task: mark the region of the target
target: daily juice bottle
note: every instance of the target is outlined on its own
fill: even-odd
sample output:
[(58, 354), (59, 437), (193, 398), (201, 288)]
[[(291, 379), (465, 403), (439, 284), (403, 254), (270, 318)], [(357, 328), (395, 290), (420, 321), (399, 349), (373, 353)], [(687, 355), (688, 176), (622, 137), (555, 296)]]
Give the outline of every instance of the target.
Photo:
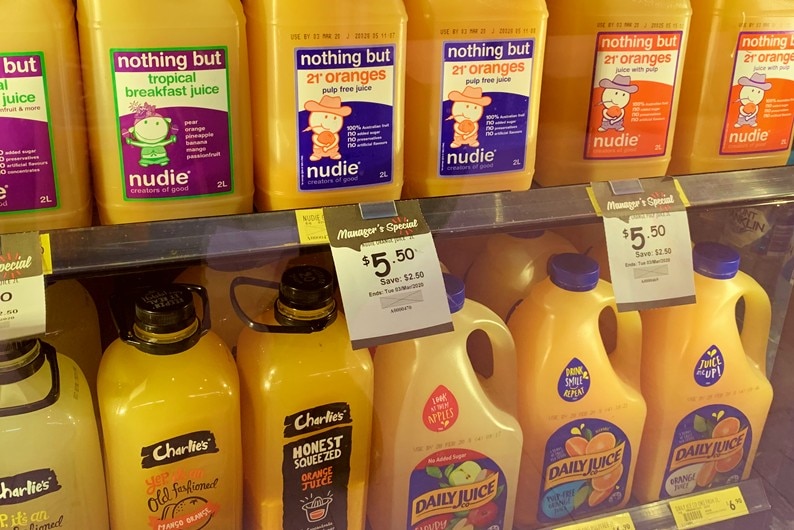
[(3, 456), (0, 460), (0, 529), (56, 528), (67, 530), (108, 529), (108, 519), (102, 457), (92, 401), (84, 376), (72, 360), (56, 352), (52, 346), (39, 340), (0, 342), (0, 452)]
[(577, 0), (555, 0), (548, 3), (550, 13), (540, 115), (536, 181), (545, 186), (664, 175), (670, 161), (673, 133), (675, 129), (681, 75), (691, 12), (689, 0), (603, 0), (584, 2)]
[[(172, 285), (142, 291), (133, 298), (116, 300), (114, 315), (121, 336), (107, 348), (100, 364), (98, 391), (104, 440), (110, 520), (113, 530), (138, 530), (142, 528), (201, 528), (207, 530), (242, 530), (242, 463), (240, 431), (239, 383), (234, 361), (228, 349), (209, 328), (206, 294), (199, 286)], [(204, 321), (197, 320), (192, 294), (196, 290), (204, 299)]]
[(484, 251), (488, 236), (482, 235), (476, 236), (454, 237), (435, 237), (434, 242), (440, 263), (447, 268), (450, 273), (459, 278), (465, 279), (468, 272), (475, 259)]
[[(344, 317), (336, 308), (332, 275), (325, 268), (309, 265), (287, 268), (282, 277), (278, 299), (254, 321), (240, 312), (250, 328), (242, 332), (237, 344), (237, 360), (242, 386), (243, 436), (245, 468), (245, 530), (299, 530), (313, 528), (363, 530), (372, 420), (373, 378), (372, 361), (368, 350), (352, 350)], [(233, 285), (272, 286), (271, 282), (241, 277)]]
[(4, 19), (13, 22), (5, 25), (0, 36), (0, 161), (0, 233), (87, 226), (91, 224), (91, 192), (76, 30), (74, 24), (74, 7), (69, 0), (33, 0), (25, 2), (2, 0), (0, 6)]
[(406, 197), (420, 197), (507, 190), (524, 190), (530, 187), (534, 171), (541, 75), (548, 13), (545, 0), (529, 0), (508, 3), (491, 0), (477, 0), (461, 3), (450, 0), (405, 0), (409, 17), (406, 92)]
[(683, 74), (679, 120), (669, 174), (699, 173), (784, 165), (789, 155), (794, 121), (794, 110), (789, 101), (794, 95), (794, 73), (790, 67), (790, 58), (794, 50), (794, 2), (787, 0), (692, 0), (693, 9), (691, 38)]
[[(635, 494), (643, 503), (688, 494), (710, 487), (734, 483), (748, 478), (772, 399), (772, 388), (765, 376), (765, 354), (770, 324), (770, 302), (764, 290), (751, 278), (739, 270), (739, 254), (729, 247), (715, 243), (697, 243), (693, 251), (696, 304), (643, 311), (642, 390), (648, 404), (648, 420), (638, 464)], [(744, 299), (744, 323), (740, 334), (736, 322), (736, 305), (740, 298)]]
[(82, 67), (84, 73), (94, 186), (101, 223), (112, 224), (251, 212), (253, 190), (248, 63), (244, 16), (239, 0), (146, 0), (130, 3), (102, 0), (77, 0)]
[(330, 5), (321, 0), (309, 0), (299, 3), (282, 0), (244, 0), (251, 54), (256, 183), (255, 204), (259, 211), (398, 199), (403, 185), (403, 117), (406, 14), (401, 0), (383, 0), (372, 2), (343, 0)]
[[(522, 455), (516, 515), (516, 528), (553, 525), (624, 506), (630, 499), (641, 436), (646, 414), (646, 405), (640, 393), (639, 366), (643, 329), (637, 312), (618, 313), (610, 284), (599, 279), (598, 264), (582, 254), (559, 254), (550, 260), (550, 276), (534, 286), (510, 319), (509, 327), (515, 338), (518, 362), (519, 397), (518, 401), (519, 419), (526, 438)], [(616, 313), (617, 347), (608, 355), (599, 332), (599, 314), (606, 309)]]
[[(515, 350), (512, 336), (497, 315), (483, 305), (466, 298), (462, 281), (445, 273), (444, 278), (455, 332), (447, 333), (379, 346), (375, 354), (375, 421), (368, 505), (368, 524), (374, 530), (441, 528), (456, 529), (489, 528), (512, 529), (522, 432), (514, 416), (516, 404)], [(470, 361), (467, 339), (482, 334), (492, 353), (492, 372), (488, 378), (478, 377)]]
[(533, 285), (547, 277), (547, 262), (555, 254), (576, 252), (576, 248), (563, 237), (551, 231), (539, 230), (517, 233), (496, 234), (488, 238), (485, 251), (475, 260), (466, 277), (468, 297), (483, 304), (498, 314), (503, 320), (507, 321), (512, 309), (526, 296)]

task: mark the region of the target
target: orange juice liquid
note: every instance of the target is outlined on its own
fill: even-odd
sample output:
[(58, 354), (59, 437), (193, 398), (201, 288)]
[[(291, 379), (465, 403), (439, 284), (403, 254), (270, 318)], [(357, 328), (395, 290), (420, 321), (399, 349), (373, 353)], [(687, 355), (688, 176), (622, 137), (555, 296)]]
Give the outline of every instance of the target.
[(541, 102), (536, 181), (545, 186), (663, 175), (669, 163), (676, 120), (679, 91), (691, 11), (689, 0), (603, 0), (588, 2), (573, 0), (555, 0), (549, 3), (550, 14)]
[(114, 224), (251, 212), (253, 191), (248, 63), (243, 10), (238, 0), (200, 0), (191, 2), (147, 0), (134, 4), (93, 0), (77, 1), (81, 56), (85, 81), (94, 186), (101, 223)]
[(34, 0), (22, 3), (11, 0), (1, 0), (0, 10), (9, 22), (0, 36), (0, 150), (3, 171), (0, 175), (0, 233), (43, 230), (91, 225), (91, 192), (76, 30), (74, 23), (74, 6), (67, 0)]
[(794, 123), (794, 107), (788, 102), (794, 95), (794, 75), (788, 58), (794, 50), (794, 3), (783, 0), (694, 0), (691, 39), (683, 73), (679, 120), (669, 174), (683, 174), (733, 170), (785, 165), (789, 154)]
[(403, 181), (403, 110), (404, 92), (405, 10), (400, 0), (369, 2), (345, 0), (331, 5), (319, 0), (297, 3), (275, 0), (244, 0), (251, 53), (256, 185), (255, 204), (259, 211), (398, 199)]
[(533, 0), (507, 4), (491, 0), (477, 0), (463, 4), (449, 0), (406, 0), (409, 18), (406, 93), (406, 182), (404, 195), (408, 197), (436, 196), (504, 190), (524, 190), (530, 187), (534, 171), (541, 72), (543, 65), (547, 13), (545, 0)]

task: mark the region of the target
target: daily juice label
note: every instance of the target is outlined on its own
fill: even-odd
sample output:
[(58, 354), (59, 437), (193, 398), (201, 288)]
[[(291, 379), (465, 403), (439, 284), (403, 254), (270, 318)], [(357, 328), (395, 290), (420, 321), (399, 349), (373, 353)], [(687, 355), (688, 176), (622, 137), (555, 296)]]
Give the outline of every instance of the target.
[(788, 150), (794, 119), (794, 31), (780, 32), (740, 32), (734, 58), (734, 66), (720, 149), (721, 154), (742, 154)]
[(585, 159), (612, 159), (662, 156), (666, 154), (681, 43), (683, 35), (681, 31), (659, 32), (598, 32), (596, 39), (596, 49), (584, 155)]
[(456, 448), (433, 453), (419, 463), (412, 472), (409, 481), (409, 501), (407, 527), (411, 530), (467, 528), (481, 528), (495, 530), (509, 530), (504, 525), (504, 516), (508, 497), (506, 479), (500, 467), (493, 460), (478, 452), (463, 448)]
[(395, 45), (328, 48), (297, 48), (295, 52), (298, 153), (298, 187), (300, 191), (329, 190), (388, 183), (393, 180), (393, 155), (395, 84)]
[(524, 170), (528, 129), (529, 100), (532, 81), (532, 68), (535, 51), (535, 39), (487, 41), (449, 41), (443, 43), (441, 131), (439, 176), (458, 177)]
[(111, 59), (124, 194), (125, 200), (181, 198), (233, 192), (233, 165), (231, 152), (228, 56), (227, 47), (214, 48), (132, 49), (111, 49)]
[(43, 53), (31, 52), (18, 54), (0, 54), (2, 69), (0, 73), (0, 213), (53, 208), (58, 207), (58, 192), (51, 136), (47, 83)]
[(284, 439), (282, 472), (283, 480), (283, 530), (341, 530), (347, 528), (347, 496), (350, 473), (350, 464), (352, 447), (353, 421), (348, 403), (336, 402), (301, 411), (286, 417), (284, 423)]
[(685, 416), (679, 423), (675, 431), (660, 493), (662, 499), (693, 493), (703, 489), (739, 482), (744, 472), (752, 441), (752, 431), (749, 421), (742, 412), (728, 405), (709, 405), (698, 409)]
[(0, 477), (0, 529), (31, 528), (64, 528), (70, 525), (65, 513), (69, 510), (69, 499), (61, 494), (51, 497), (50, 495), (63, 490), (54, 469), (37, 469), (11, 476)]
[(631, 448), (628, 438), (621, 429), (609, 422), (600, 419), (587, 418), (567, 423), (550, 436), (545, 447), (541, 490), (538, 508), (538, 520), (545, 524), (559, 522), (562, 518), (579, 517), (598, 511), (604, 511), (619, 505), (625, 498), (631, 459)]

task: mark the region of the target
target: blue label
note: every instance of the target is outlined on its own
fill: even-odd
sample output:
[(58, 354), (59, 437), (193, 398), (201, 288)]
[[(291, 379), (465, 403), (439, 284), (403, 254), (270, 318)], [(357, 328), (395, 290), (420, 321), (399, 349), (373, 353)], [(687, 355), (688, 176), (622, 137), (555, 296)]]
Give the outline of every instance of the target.
[(705, 387), (711, 386), (721, 379), (723, 375), (725, 367), (725, 363), (723, 355), (716, 345), (712, 345), (698, 360), (694, 372), (694, 378), (698, 385)]
[(589, 372), (584, 364), (576, 358), (573, 358), (568, 364), (562, 372), (558, 381), (558, 393), (561, 398), (568, 402), (575, 402), (583, 398), (589, 390), (591, 382)]

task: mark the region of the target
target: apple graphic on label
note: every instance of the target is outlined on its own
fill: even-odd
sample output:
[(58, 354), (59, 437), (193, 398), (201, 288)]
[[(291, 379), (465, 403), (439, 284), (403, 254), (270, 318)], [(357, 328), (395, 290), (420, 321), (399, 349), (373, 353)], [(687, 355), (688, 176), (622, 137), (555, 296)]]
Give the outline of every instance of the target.
[(468, 461), (462, 463), (449, 474), (449, 481), (450, 485), (455, 486), (470, 484), (474, 483), (477, 479), (482, 470), (481, 466), (477, 463), (472, 461)]
[(469, 515), (467, 516), (467, 520), (476, 527), (481, 527), (486, 526), (496, 520), (499, 512), (498, 506), (492, 501), (484, 505), (470, 511)]

